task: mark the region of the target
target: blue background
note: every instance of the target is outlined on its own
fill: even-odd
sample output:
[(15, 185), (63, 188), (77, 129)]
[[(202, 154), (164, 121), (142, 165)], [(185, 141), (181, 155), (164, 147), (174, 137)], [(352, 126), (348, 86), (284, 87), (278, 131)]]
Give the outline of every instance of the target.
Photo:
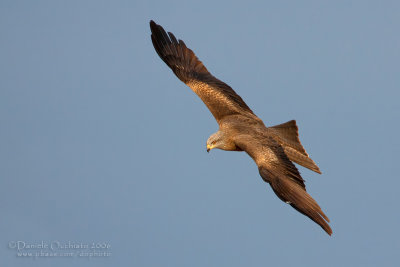
[[(399, 266), (399, 197), (400, 178), (396, 167), (399, 163), (400, 83), (400, 5), (398, 1), (146, 1), (6, 1), (0, 1), (0, 219), (0, 261), (3, 266), (296, 266)], [(331, 220), (333, 234), (330, 238), (320, 227), (279, 200), (259, 176), (257, 167), (246, 154), (214, 150), (206, 154), (206, 140), (217, 128), (217, 124), (200, 99), (175, 77), (157, 55), (151, 44), (149, 22), (151, 18), (187, 43), (213, 74), (233, 87), (260, 118), (269, 126), (296, 119), (299, 126), (302, 143), (324, 173), (319, 175), (299, 166), (310, 193), (318, 202)], [(105, 242), (110, 244), (111, 257), (83, 258), (20, 258), (10, 246), (12, 241), (39, 242), (43, 240), (80, 243)]]

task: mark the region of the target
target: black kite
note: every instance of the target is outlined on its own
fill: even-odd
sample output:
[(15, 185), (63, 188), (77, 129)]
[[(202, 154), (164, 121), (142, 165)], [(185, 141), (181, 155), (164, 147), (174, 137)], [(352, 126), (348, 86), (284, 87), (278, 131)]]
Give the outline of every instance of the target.
[(219, 124), (219, 130), (210, 136), (207, 142), (207, 151), (216, 148), (229, 151), (245, 151), (254, 160), (258, 167), (261, 176), (265, 182), (269, 183), (276, 195), (283, 201), (289, 204), (298, 211), (307, 216), (319, 225), (331, 236), (332, 230), (328, 224), (329, 220), (315, 200), (306, 192), (304, 181), (292, 161), (297, 163), (316, 172), (321, 173), (318, 167), (305, 151), (299, 139), (297, 126), (294, 120), (272, 127), (266, 127), (262, 120), (257, 117), (242, 99), (232, 88), (212, 75), (195, 55), (185, 44), (182, 40), (177, 40), (172, 33), (166, 33), (164, 29), (153, 21), (150, 21), (151, 37), (155, 50), (163, 61), (170, 67), (177, 77), (192, 89), (204, 102)]

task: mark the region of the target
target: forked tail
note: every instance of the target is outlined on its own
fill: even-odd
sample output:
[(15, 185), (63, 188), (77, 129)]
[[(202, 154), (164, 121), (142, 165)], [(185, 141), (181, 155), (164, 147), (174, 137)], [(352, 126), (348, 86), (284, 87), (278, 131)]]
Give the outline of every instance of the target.
[(274, 126), (268, 128), (274, 133), (274, 138), (284, 149), (285, 154), (287, 155), (290, 160), (295, 162), (302, 166), (307, 168), (320, 174), (322, 173), (319, 168), (315, 163), (309, 156), (299, 140), (298, 128), (294, 119), (285, 123)]

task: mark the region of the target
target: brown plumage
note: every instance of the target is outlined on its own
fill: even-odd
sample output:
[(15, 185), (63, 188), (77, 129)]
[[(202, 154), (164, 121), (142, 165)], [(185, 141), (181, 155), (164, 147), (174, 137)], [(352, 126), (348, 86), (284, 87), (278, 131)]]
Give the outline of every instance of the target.
[(289, 204), (298, 211), (305, 215), (318, 224), (331, 236), (332, 230), (328, 224), (329, 220), (317, 203), (306, 191), (304, 181), (292, 161), (297, 163), (316, 172), (321, 173), (318, 167), (304, 149), (299, 139), (298, 128), (294, 120), (276, 126), (268, 127), (256, 116), (242, 99), (231, 87), (213, 76), (196, 56), (185, 44), (182, 40), (177, 40), (172, 33), (166, 33), (164, 29), (153, 21), (150, 21), (151, 37), (155, 50), (163, 61), (169, 66), (179, 79), (189, 86), (204, 102), (219, 124), (219, 130), (207, 139), (207, 151), (216, 148), (231, 151), (244, 151), (256, 162), (261, 176), (265, 182), (269, 183), (276, 195), (283, 201)]

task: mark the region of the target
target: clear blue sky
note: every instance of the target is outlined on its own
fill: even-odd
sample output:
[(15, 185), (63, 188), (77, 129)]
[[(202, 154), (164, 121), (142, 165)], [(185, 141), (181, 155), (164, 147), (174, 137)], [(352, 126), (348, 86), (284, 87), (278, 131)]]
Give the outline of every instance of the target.
[[(400, 116), (400, 5), (398, 1), (175, 1), (4, 1), (0, 1), (0, 206), (0, 266), (296, 266), (399, 266), (400, 236), (399, 192)], [(150, 38), (149, 19), (154, 20), (186, 42), (214, 75), (231, 85), (268, 126), (296, 119), (299, 126), (302, 143), (323, 172), (321, 176), (299, 166), (309, 191), (330, 218), (334, 233), (330, 238), (320, 227), (279, 200), (259, 175), (256, 166), (245, 153), (217, 151), (206, 153), (206, 140), (217, 128), (217, 124), (200, 99), (175, 77), (154, 51)], [(42, 242), (109, 243), (111, 256), (92, 258), (20, 258), (11, 246), (13, 241)]]

